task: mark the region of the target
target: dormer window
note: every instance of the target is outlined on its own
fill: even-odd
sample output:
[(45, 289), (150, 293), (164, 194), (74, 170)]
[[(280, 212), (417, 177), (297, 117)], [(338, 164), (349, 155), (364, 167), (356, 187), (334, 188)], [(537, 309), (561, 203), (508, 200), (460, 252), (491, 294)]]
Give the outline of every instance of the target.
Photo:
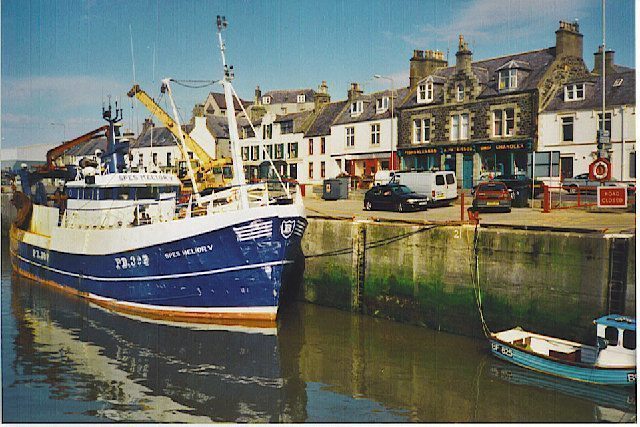
[(301, 95), (297, 95), (297, 103), (304, 103), (306, 102), (306, 98), (304, 94), (299, 94)]
[(434, 91), (433, 86), (433, 82), (427, 82), (418, 86), (417, 98), (417, 102), (421, 103), (425, 103), (433, 101), (433, 97)]
[(583, 82), (582, 84), (578, 84), (566, 85), (564, 93), (564, 98), (565, 102), (576, 101), (585, 99), (585, 86)]
[(623, 78), (619, 78), (615, 80), (613, 84), (613, 87), (617, 87), (621, 86), (623, 82)]
[(376, 112), (379, 113), (384, 111), (388, 109), (389, 105), (389, 97), (385, 96), (376, 100)]
[(464, 100), (464, 85), (462, 84), (458, 84), (456, 87), (456, 101), (461, 102)]
[(355, 116), (360, 115), (363, 111), (363, 101), (356, 101), (351, 104), (350, 108), (350, 112), (351, 116)]
[(271, 97), (269, 96), (264, 96), (262, 99), (262, 103), (266, 105), (270, 104), (271, 101)]
[(513, 69), (508, 69), (500, 71), (499, 76), (499, 90), (504, 90), (515, 89), (517, 86), (517, 70), (512, 68)]

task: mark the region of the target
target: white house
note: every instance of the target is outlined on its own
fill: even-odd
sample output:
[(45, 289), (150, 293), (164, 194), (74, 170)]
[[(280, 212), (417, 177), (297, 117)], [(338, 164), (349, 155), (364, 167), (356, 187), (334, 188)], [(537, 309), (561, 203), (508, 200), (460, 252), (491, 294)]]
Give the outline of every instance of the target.
[(306, 184), (322, 184), (323, 179), (334, 178), (344, 171), (336, 159), (331, 155), (334, 151), (334, 145), (342, 141), (332, 135), (332, 125), (340, 114), (348, 105), (348, 101), (340, 101), (327, 104), (318, 111), (314, 120), (307, 130), (304, 135), (304, 142), (302, 146), (303, 159), (299, 173), (299, 182)]
[[(599, 74), (598, 54), (597, 52), (593, 78), (571, 82), (563, 86), (546, 109), (539, 114), (539, 132), (538, 151), (547, 152), (559, 152), (560, 160), (560, 179), (588, 172), (589, 166), (597, 157), (597, 132), (600, 126), (602, 114), (602, 78)], [(606, 52), (606, 87), (605, 129), (610, 132), (611, 140), (608, 150), (612, 167), (612, 178), (624, 181), (636, 180), (636, 164), (635, 160), (636, 142), (635, 69), (613, 65), (613, 52)], [(547, 182), (557, 183), (558, 179), (542, 178)]]
[(408, 88), (402, 88), (396, 91), (385, 91), (364, 95), (357, 83), (352, 83), (348, 95), (348, 106), (341, 111), (331, 128), (332, 150), (331, 155), (336, 161), (339, 168), (358, 180), (360, 188), (367, 188), (373, 181), (373, 177), (378, 170), (398, 169), (399, 165), (397, 154), (397, 118), (395, 108), (407, 93)]

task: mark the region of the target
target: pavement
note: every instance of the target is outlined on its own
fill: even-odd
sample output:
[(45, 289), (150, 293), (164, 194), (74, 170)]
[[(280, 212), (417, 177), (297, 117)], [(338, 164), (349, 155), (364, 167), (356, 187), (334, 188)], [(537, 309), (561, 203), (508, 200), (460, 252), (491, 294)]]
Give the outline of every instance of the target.
[[(610, 209), (606, 211), (594, 208), (586, 209), (571, 209), (553, 210), (549, 213), (543, 213), (541, 207), (531, 208), (513, 208), (510, 213), (498, 213), (480, 212), (480, 225), (506, 226), (515, 228), (536, 229), (549, 229), (561, 231), (572, 231), (608, 233), (635, 233), (636, 225), (636, 212), (624, 212)], [(308, 217), (332, 217), (427, 223), (443, 223), (452, 222), (459, 223), (461, 219), (461, 208), (460, 204), (444, 207), (431, 208), (425, 211), (413, 212), (367, 211), (363, 210), (363, 201), (356, 199), (329, 201), (314, 197), (306, 197), (304, 201)], [(464, 209), (464, 221), (468, 221), (467, 204)], [(466, 197), (467, 203), (472, 199)]]

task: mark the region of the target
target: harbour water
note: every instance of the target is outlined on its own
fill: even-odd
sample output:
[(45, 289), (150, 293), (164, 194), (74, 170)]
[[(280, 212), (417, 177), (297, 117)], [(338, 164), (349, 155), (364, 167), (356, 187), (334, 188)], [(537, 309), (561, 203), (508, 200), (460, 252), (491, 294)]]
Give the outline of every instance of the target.
[(108, 422), (112, 421), (207, 422), (583, 422), (603, 421), (628, 422), (636, 420), (636, 391), (632, 389), (598, 388), (556, 380), (515, 368), (491, 358), (486, 342), (303, 303), (294, 303), (282, 311), (276, 327), (263, 329), (201, 325), (188, 326), (151, 321), (115, 314), (58, 291), (12, 275), (6, 245), (2, 245), (2, 422)]

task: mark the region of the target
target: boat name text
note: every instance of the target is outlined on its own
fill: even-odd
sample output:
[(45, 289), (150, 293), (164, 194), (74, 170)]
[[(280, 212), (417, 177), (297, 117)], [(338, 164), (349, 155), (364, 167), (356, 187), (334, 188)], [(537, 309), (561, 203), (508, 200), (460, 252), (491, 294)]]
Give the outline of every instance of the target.
[(181, 257), (186, 257), (192, 255), (209, 252), (213, 250), (213, 244), (209, 244), (185, 249), (178, 251), (165, 252), (164, 255), (166, 259), (169, 259)]
[(496, 352), (499, 352), (504, 355), (508, 357), (513, 357), (512, 349), (508, 347), (502, 346), (496, 343), (492, 343), (492, 350)]
[(118, 270), (134, 268), (142, 266), (150, 266), (150, 261), (149, 257), (146, 253), (141, 255), (132, 255), (128, 257), (116, 257), (114, 260), (116, 269)]
[(32, 254), (33, 258), (42, 261), (48, 262), (49, 260), (49, 255), (46, 251), (34, 248), (33, 250), (32, 248)]

